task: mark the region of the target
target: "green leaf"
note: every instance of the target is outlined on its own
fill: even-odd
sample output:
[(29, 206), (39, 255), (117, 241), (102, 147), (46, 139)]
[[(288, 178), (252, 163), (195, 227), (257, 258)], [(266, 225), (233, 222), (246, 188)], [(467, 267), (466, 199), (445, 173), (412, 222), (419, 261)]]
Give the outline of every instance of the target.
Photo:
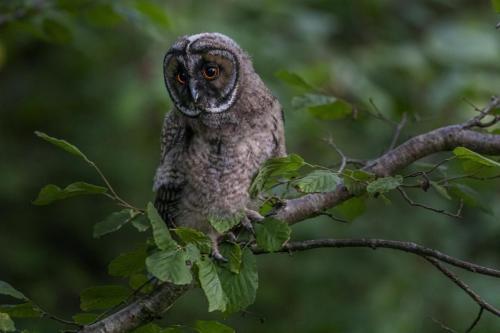
[(498, 13), (500, 13), (500, 0), (492, 0), (492, 5), (494, 10)]
[(94, 313), (77, 313), (79, 314), (75, 314), (72, 318), (75, 322), (79, 324), (84, 325), (92, 323), (97, 319), (99, 315)]
[(120, 211), (112, 213), (102, 221), (94, 225), (93, 237), (98, 238), (104, 235), (117, 231), (123, 227), (127, 223), (132, 219), (132, 213), (130, 209), (125, 209)]
[(150, 201), (147, 206), (147, 215), (152, 227), (153, 235), (156, 244), (159, 249), (164, 250), (174, 249), (178, 247), (177, 243), (173, 240), (168, 229), (166, 224), (161, 217), (154, 206)]
[(138, 274), (134, 274), (130, 275), (129, 280), (129, 286), (134, 290), (136, 290), (142, 287), (141, 292), (145, 293), (151, 290), (152, 289), (152, 285), (145, 285), (149, 280), (149, 278), (144, 274), (140, 273)]
[(130, 290), (124, 286), (112, 285), (108, 285), (104, 286), (100, 286), (92, 287), (86, 289), (81, 293), (80, 298), (80, 306), (83, 311), (102, 310), (110, 308), (115, 306), (126, 300), (130, 294)]
[(315, 170), (304, 177), (298, 180), (293, 183), (296, 188), (301, 192), (309, 193), (320, 192), (330, 192), (335, 190), (339, 184), (343, 183), (342, 182), (341, 178), (335, 173), (325, 170)]
[(24, 294), (17, 290), (8, 283), (0, 280), (0, 295), (5, 295), (13, 297), (17, 299), (24, 300), (28, 300), (28, 299)]
[(190, 263), (193, 263), (200, 259), (201, 255), (200, 250), (192, 243), (188, 243), (185, 248), (186, 255), (187, 261), (188, 259)]
[(138, 214), (136, 214), (133, 218), (131, 222), (134, 227), (140, 232), (143, 232), (149, 229), (150, 225), (150, 223), (146, 214), (142, 213)]
[(102, 194), (108, 191), (106, 188), (83, 182), (75, 182), (62, 189), (56, 185), (50, 184), (42, 188), (37, 197), (33, 202), (33, 204), (38, 205), (47, 205), (52, 203), (52, 202), (65, 199), (83, 195), (89, 195)]
[(387, 177), (379, 178), (372, 182), (368, 184), (367, 188), (365, 189), (370, 193), (380, 193), (380, 194), (388, 192), (395, 189), (403, 183), (403, 178), (401, 175), (397, 175), (394, 177)]
[(500, 167), (500, 163), (481, 155), (464, 147), (458, 147), (453, 150), (453, 154), (459, 158), (460, 159), (465, 160), (469, 160), (482, 165), (490, 167)]
[(143, 15), (149, 19), (149, 21), (155, 24), (161, 28), (168, 29), (171, 25), (170, 19), (166, 13), (165, 8), (151, 1), (143, 0), (139, 0), (135, 2), (135, 8)]
[(310, 107), (333, 103), (337, 100), (335, 97), (331, 96), (315, 94), (303, 94), (305, 95), (297, 96), (293, 97), (291, 103), (293, 108), (297, 110), (306, 110), (310, 108)]
[(98, 4), (94, 3), (93, 6), (89, 7), (83, 14), (85, 19), (90, 23), (94, 25), (105, 27), (111, 27), (123, 21), (122, 16), (117, 13), (112, 5), (108, 4)]
[(295, 73), (288, 71), (284, 70), (280, 70), (280, 71), (275, 72), (275, 76), (282, 81), (292, 87), (308, 91), (313, 90), (313, 87), (306, 82), (302, 77)]
[(12, 318), (40, 318), (43, 316), (43, 312), (31, 302), (24, 303), (13, 305), (0, 305), (0, 312), (8, 314)]
[(234, 227), (234, 226), (238, 225), (244, 216), (243, 213), (238, 213), (231, 216), (217, 216), (213, 215), (208, 217), (209, 222), (217, 231), (218, 232), (222, 234), (228, 231)]
[(61, 44), (69, 42), (72, 40), (72, 35), (69, 29), (58, 21), (51, 19), (44, 19), (42, 24), (42, 28), (45, 38), (49, 41), (55, 43)]
[(195, 324), (195, 329), (196, 329), (198, 333), (235, 333), (234, 329), (219, 322), (215, 321), (206, 321), (198, 320)]
[(227, 303), (227, 298), (222, 288), (221, 282), (219, 278), (217, 270), (215, 265), (211, 259), (203, 255), (196, 263), (198, 270), (198, 277), (201, 287), (204, 292), (209, 304), (208, 312), (217, 311), (225, 311)]
[(90, 163), (90, 160), (75, 146), (64, 140), (55, 138), (48, 135), (44, 133), (39, 131), (35, 131), (34, 133), (39, 137), (48, 142), (76, 156), (78, 156), (85, 160), (85, 161)]
[(457, 183), (453, 183), (449, 188), (448, 191), (451, 196), (458, 199), (463, 200), (464, 204), (471, 207), (477, 207), (485, 213), (490, 215), (494, 215), (492, 209), (484, 204), (483, 203), (478, 192), (466, 185)]
[(351, 222), (357, 218), (365, 213), (366, 209), (365, 198), (361, 197), (353, 197), (336, 206), (334, 210), (340, 214), (343, 218)]
[(446, 199), (450, 200), (452, 199), (446, 188), (443, 186), (434, 181), (430, 181), (431, 186), (436, 190), (436, 192)]
[(336, 101), (331, 103), (315, 106), (309, 107), (308, 110), (313, 116), (322, 120), (335, 120), (342, 119), (352, 114), (352, 106), (345, 101), (341, 100)]
[(147, 256), (146, 250), (146, 246), (141, 246), (133, 251), (121, 254), (110, 263), (108, 267), (108, 271), (111, 276), (117, 276), (128, 277), (136, 273), (142, 272), (145, 268), (145, 260)]
[(149, 272), (160, 280), (165, 282), (167, 281), (178, 285), (189, 284), (192, 280), (192, 276), (189, 268), (186, 263), (188, 259), (186, 253), (180, 249), (175, 249), (173, 250), (165, 250), (153, 253), (153, 254), (146, 258), (146, 267)]
[(0, 332), (15, 332), (16, 330), (14, 322), (13, 322), (8, 314), (0, 312)]
[(241, 247), (237, 244), (230, 244), (231, 249), (230, 253), (227, 258), (228, 258), (228, 266), (230, 271), (236, 274), (239, 274), (241, 268), (242, 260), (242, 252)]
[(197, 246), (201, 252), (205, 253), (209, 253), (211, 250), (211, 240), (203, 232), (190, 228), (183, 227), (179, 227), (173, 230), (174, 232), (180, 239), (184, 244), (193, 244)]
[(271, 218), (266, 218), (261, 224), (257, 225), (256, 230), (256, 239), (258, 246), (267, 251), (272, 252), (279, 250), (290, 238), (291, 230), (287, 223)]
[(347, 169), (343, 171), (344, 178), (343, 176), (343, 181), (344, 185), (352, 195), (359, 195), (365, 192), (367, 184), (368, 183), (376, 179), (375, 175), (359, 169), (353, 170)]
[[(235, 274), (226, 268), (217, 266), (218, 275), (221, 282), (223, 290), (227, 298), (226, 313), (233, 313), (245, 308), (254, 303), (258, 286), (258, 275), (255, 258), (252, 252), (247, 248), (243, 250), (241, 269), (239, 274)], [(223, 255), (227, 257), (227, 251), (223, 250), (228, 248), (224, 246), (221, 250)]]
[(278, 158), (273, 158), (266, 161), (260, 169), (253, 181), (249, 191), (255, 197), (259, 193), (270, 188), (270, 187), (276, 183), (276, 178), (291, 178), (298, 175), (298, 171), (305, 163), (303, 159), (299, 155), (293, 154), (287, 155), (289, 156)]

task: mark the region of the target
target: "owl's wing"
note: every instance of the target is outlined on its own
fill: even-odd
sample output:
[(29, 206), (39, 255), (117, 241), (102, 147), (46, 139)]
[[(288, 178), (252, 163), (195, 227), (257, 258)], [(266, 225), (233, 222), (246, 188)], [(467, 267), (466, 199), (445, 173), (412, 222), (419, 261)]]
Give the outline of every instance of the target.
[(184, 181), (184, 176), (178, 167), (178, 162), (180, 155), (185, 149), (187, 144), (186, 135), (186, 129), (184, 124), (175, 111), (171, 111), (166, 115), (162, 129), (161, 140), (161, 161), (155, 176), (153, 190), (157, 192), (155, 202), (155, 206), (162, 218), (171, 226), (175, 214), (176, 204), (180, 197)]

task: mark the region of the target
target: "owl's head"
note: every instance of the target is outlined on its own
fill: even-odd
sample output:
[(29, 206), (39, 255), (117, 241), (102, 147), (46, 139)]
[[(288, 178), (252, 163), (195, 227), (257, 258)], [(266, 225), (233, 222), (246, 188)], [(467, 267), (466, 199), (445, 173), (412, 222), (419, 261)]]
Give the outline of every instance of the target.
[(239, 46), (230, 38), (219, 33), (202, 33), (194, 35), (181, 37), (174, 43), (165, 56), (164, 61), (164, 77), (166, 86), (172, 100), (179, 111), (188, 116), (195, 117), (203, 113), (221, 113), (231, 108), (238, 98), (239, 91), (240, 65), (246, 56)]

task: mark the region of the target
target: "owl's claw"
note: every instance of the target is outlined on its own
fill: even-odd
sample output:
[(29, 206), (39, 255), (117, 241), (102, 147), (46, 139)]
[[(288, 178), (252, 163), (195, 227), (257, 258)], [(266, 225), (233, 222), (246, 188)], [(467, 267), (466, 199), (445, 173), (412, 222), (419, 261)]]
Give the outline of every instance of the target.
[(223, 256), (220, 252), (219, 245), (219, 243), (222, 239), (222, 237), (218, 236), (214, 236), (216, 237), (211, 237), (212, 243), (212, 249), (211, 256), (217, 261), (225, 263), (228, 262), (228, 259)]
[(253, 235), (255, 236), (255, 231), (252, 223), (259, 222), (265, 219), (264, 218), (264, 217), (256, 211), (249, 209), (245, 209), (245, 215), (242, 220), (241, 223), (244, 229), (245, 229)]

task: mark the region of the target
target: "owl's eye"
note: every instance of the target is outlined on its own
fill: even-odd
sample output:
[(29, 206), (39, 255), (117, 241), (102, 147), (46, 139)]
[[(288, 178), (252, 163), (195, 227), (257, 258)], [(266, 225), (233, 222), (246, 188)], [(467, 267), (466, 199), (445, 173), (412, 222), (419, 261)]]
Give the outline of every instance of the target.
[(177, 72), (176, 78), (177, 82), (181, 84), (182, 85), (184, 85), (186, 82), (187, 78), (185, 73), (183, 72), (179, 72), (178, 74)]
[(203, 69), (203, 75), (205, 79), (209, 80), (213, 80), (218, 77), (219, 73), (219, 67), (216, 65), (206, 65)]

